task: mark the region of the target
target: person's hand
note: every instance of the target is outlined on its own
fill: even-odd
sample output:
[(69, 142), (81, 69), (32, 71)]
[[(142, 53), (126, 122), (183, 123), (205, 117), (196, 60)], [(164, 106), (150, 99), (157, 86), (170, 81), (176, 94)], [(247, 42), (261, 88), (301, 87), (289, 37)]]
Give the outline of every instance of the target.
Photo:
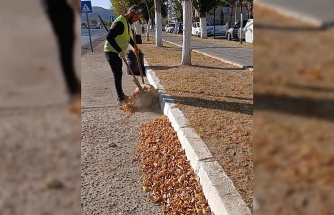
[(119, 57), (124, 60), (125, 59), (125, 55), (123, 51), (122, 50), (119, 54), (118, 52)]
[(141, 51), (138, 47), (137, 45), (135, 48), (135, 53), (138, 57), (139, 55), (139, 54)]

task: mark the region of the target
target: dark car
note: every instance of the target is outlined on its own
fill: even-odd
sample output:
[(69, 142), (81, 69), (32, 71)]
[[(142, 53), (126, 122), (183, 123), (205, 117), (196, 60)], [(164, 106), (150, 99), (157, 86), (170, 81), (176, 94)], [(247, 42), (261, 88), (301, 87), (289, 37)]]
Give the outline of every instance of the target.
[[(240, 28), (241, 26), (240, 27), (241, 22), (240, 21), (238, 22), (232, 27), (227, 30), (226, 35), (227, 39), (230, 40), (235, 39), (239, 39), (240, 32)], [(246, 25), (248, 21), (248, 18), (247, 20), (243, 20), (242, 27), (244, 28)], [(245, 34), (243, 29), (241, 32), (241, 38), (243, 39), (245, 38)]]

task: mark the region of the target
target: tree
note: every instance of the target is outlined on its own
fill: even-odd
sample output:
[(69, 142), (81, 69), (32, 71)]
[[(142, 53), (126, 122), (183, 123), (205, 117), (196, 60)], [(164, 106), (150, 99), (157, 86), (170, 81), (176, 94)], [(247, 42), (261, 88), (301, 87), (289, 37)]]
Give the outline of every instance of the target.
[(176, 18), (179, 22), (180, 21), (183, 19), (183, 8), (180, 0), (171, 0), (172, 4), (172, 8), (175, 12), (176, 14)]
[(243, 6), (245, 7), (247, 11), (247, 15), (248, 19), (252, 18), (253, 16), (253, 1), (251, 0), (242, 0), (241, 2), (242, 6)]
[(118, 16), (124, 14), (126, 14), (129, 7), (133, 6), (131, 5), (136, 5), (140, 6), (142, 2), (141, 0), (109, 0), (113, 8), (116, 15)]
[(194, 8), (199, 12), (200, 20), (201, 34), (201, 38), (207, 38), (206, 25), (206, 19), (207, 13), (208, 13), (217, 5), (218, 1), (214, 0), (194, 0), (193, 3)]
[(116, 16), (118, 16), (122, 14), (125, 14), (127, 11), (128, 6), (128, 2), (125, 0), (110, 0), (110, 2), (112, 5)]
[(89, 21), (93, 24), (97, 24), (97, 19), (95, 18), (93, 18)]
[(182, 0), (183, 14), (183, 38), (182, 57), (181, 64), (184, 65), (191, 65), (191, 37), (192, 17), (192, 0)]
[(156, 40), (156, 45), (157, 47), (161, 47), (163, 46), (162, 39), (162, 26), (161, 9), (161, 0), (154, 0), (155, 10), (155, 22), (156, 26), (155, 30)]
[(233, 12), (234, 14), (233, 10), (235, 6), (236, 8), (235, 2), (237, 1), (235, 0), (225, 0), (226, 4), (225, 2), (225, 5), (230, 7), (230, 15), (229, 26), (233, 25), (232, 24), (232, 22)]

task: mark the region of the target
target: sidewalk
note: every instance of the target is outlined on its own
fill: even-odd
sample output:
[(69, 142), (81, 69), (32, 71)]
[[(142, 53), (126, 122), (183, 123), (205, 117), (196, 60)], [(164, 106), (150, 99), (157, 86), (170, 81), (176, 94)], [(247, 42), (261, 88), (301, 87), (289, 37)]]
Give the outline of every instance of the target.
[[(49, 22), (43, 11), (39, 1), (23, 2), (2, 1), (0, 6), (2, 32), (0, 36), (0, 62), (1, 68), (0, 89), (0, 167), (1, 171), (0, 178), (0, 214), (24, 214), (29, 215), (44, 214), (57, 215), (55, 214), (76, 215), (80, 214), (80, 117), (66, 110), (68, 103), (68, 97), (58, 58), (58, 47)], [(77, 39), (75, 55), (79, 56), (79, 43)]]
[[(102, 42), (95, 47), (93, 53), (89, 52), (82, 56), (81, 66), (82, 82), (82, 141), (81, 139), (82, 151), (81, 157), (82, 163), (82, 210), (83, 214), (92, 215), (96, 214), (151, 215), (159, 215), (161, 210), (160, 206), (155, 206), (149, 199), (145, 192), (142, 191), (141, 171), (136, 158), (136, 151), (138, 143), (139, 130), (139, 126), (143, 123), (163, 115), (159, 109), (151, 110), (148, 112), (137, 112), (132, 116), (120, 110), (116, 100), (117, 96), (115, 91), (113, 77), (110, 67), (104, 55)], [(128, 75), (123, 64), (123, 89), (125, 94), (129, 95), (133, 93), (136, 87), (132, 80), (132, 76)]]
[[(253, 69), (253, 50), (244, 48), (229, 46), (225, 46), (217, 43), (211, 42), (204, 39), (200, 40), (191, 40), (192, 50), (203, 54), (223, 61), (240, 67), (245, 68)], [(169, 42), (182, 47), (182, 40), (183, 40), (182, 36), (164, 32), (163, 33), (162, 39)], [(150, 32), (151, 35), (155, 37), (154, 32)]]

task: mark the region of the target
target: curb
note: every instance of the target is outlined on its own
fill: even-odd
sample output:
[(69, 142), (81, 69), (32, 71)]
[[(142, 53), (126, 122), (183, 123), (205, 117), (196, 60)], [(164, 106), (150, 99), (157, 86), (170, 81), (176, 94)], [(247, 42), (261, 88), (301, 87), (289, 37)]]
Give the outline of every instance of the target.
[[(231, 64), (240, 68), (248, 70), (253, 71), (253, 68), (248, 67), (232, 61), (227, 60), (223, 58), (216, 57), (212, 55), (207, 54), (203, 52), (195, 50), (192, 49), (191, 51), (202, 54), (209, 57), (219, 60), (225, 63)], [(168, 41), (164, 39), (161, 39), (164, 41), (171, 44), (175, 45), (179, 47), (183, 47), (181, 45)]]
[(307, 23), (315, 25), (317, 27), (322, 28), (326, 28), (333, 27), (334, 23), (330, 22), (323, 22), (320, 20), (316, 18), (310, 16), (306, 14), (295, 11), (292, 10), (286, 7), (282, 7), (271, 3), (258, 1), (254, 1), (254, 4), (256, 4), (262, 7), (275, 11), (280, 14), (284, 16), (285, 16), (298, 19)]
[(154, 71), (150, 68), (146, 59), (144, 59), (144, 64), (146, 72), (146, 76), (151, 85), (158, 90), (160, 106), (163, 112), (169, 119), (175, 131), (189, 161), (195, 173), (199, 178), (205, 196), (212, 211), (216, 215), (251, 215), (251, 212), (240, 195), (237, 191), (231, 180), (224, 171), (222, 167), (218, 162), (213, 160), (213, 156), (211, 152), (193, 128), (188, 127), (188, 121), (184, 116), (181, 110), (177, 108), (175, 102), (171, 96), (165, 93), (164, 89)]

